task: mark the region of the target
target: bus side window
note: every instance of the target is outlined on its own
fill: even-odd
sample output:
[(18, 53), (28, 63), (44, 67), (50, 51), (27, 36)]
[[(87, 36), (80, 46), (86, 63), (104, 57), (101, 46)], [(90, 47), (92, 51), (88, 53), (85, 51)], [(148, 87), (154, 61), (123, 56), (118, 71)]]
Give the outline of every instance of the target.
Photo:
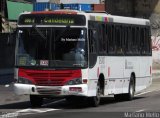
[(137, 51), (136, 54), (140, 54), (140, 28), (138, 27), (136, 27), (135, 36), (135, 42), (136, 48), (137, 50), (135, 51)]
[(114, 25), (108, 25), (107, 29), (108, 33), (108, 53), (110, 54), (114, 54), (115, 52), (116, 47), (115, 42), (115, 35), (114, 37), (115, 34)]
[(151, 52), (151, 47), (150, 42), (151, 38), (150, 40), (150, 35), (149, 28), (147, 26), (145, 29), (145, 36), (144, 41), (146, 54), (150, 54)]
[(140, 36), (141, 44), (141, 53), (142, 55), (146, 53), (145, 44), (145, 30), (142, 26), (141, 31), (141, 38)]
[(133, 43), (132, 38), (132, 28), (127, 26), (126, 25), (125, 31), (126, 29), (125, 34), (125, 38), (126, 48), (125, 52), (126, 50), (126, 54), (130, 54), (128, 55), (132, 54), (132, 47)]
[(118, 25), (115, 27), (115, 34), (116, 48), (116, 53), (119, 54), (123, 54), (122, 41), (122, 27)]
[(125, 26), (122, 25), (121, 28), (121, 38), (122, 48), (122, 52), (124, 56), (125, 50)]
[(106, 39), (105, 41), (106, 35), (106, 31), (104, 30), (106, 30), (105, 26), (106, 28), (105, 24), (101, 23), (103, 24), (99, 23), (98, 26), (98, 47), (99, 51), (98, 49), (99, 53), (104, 54), (106, 53), (106, 48), (107, 50), (106, 45)]
[(89, 49), (90, 53), (96, 53), (96, 36), (97, 38), (96, 34), (97, 36), (97, 31), (94, 29), (90, 29), (89, 32), (89, 43), (90, 47), (89, 45), (90, 48)]

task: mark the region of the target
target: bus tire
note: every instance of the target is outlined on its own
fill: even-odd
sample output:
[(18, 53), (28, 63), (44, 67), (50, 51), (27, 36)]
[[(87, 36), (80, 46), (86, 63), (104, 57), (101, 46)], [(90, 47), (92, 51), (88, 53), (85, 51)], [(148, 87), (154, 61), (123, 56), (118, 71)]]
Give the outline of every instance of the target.
[(41, 107), (41, 106), (43, 103), (43, 98), (39, 96), (35, 95), (30, 95), (30, 102), (32, 107)]
[(133, 99), (134, 98), (135, 90), (135, 81), (133, 76), (131, 76), (129, 86), (128, 93), (124, 94), (116, 94), (114, 95), (114, 99), (117, 101), (125, 101), (123, 100), (128, 101), (129, 101)]
[(90, 101), (91, 106), (95, 107), (99, 106), (100, 102), (101, 93), (100, 86), (99, 82), (98, 82), (96, 90), (96, 96), (92, 97), (89, 98), (89, 103)]
[(129, 91), (128, 89), (129, 92), (125, 95), (126, 97), (125, 96), (126, 100), (128, 100), (129, 101), (133, 99), (134, 98), (135, 90), (135, 80), (133, 76), (131, 76), (129, 86)]

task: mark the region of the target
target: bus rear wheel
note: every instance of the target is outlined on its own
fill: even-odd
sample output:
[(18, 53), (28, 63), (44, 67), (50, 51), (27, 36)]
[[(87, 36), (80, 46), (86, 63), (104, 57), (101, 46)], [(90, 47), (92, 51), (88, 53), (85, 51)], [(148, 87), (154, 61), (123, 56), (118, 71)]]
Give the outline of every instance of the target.
[(130, 81), (129, 87), (129, 91), (125, 96), (126, 100), (132, 100), (134, 98), (135, 90), (135, 81), (133, 76), (131, 76)]
[(43, 103), (43, 98), (39, 96), (35, 95), (30, 95), (30, 102), (32, 107), (41, 107), (41, 106)]
[(114, 95), (115, 100), (117, 101), (121, 101), (125, 100), (129, 101), (133, 99), (134, 98), (135, 90), (135, 81), (133, 76), (131, 76), (129, 86), (128, 93), (124, 94), (118, 94)]

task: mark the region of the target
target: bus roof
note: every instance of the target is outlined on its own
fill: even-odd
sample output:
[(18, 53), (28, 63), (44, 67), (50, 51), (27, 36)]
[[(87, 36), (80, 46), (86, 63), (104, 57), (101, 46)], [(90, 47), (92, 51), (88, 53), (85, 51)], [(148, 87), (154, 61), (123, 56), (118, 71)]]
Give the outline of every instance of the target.
[(97, 21), (108, 22), (120, 23), (127, 24), (144, 25), (150, 25), (150, 21), (148, 19), (138, 18), (129, 17), (121, 16), (112, 15), (105, 13), (88, 13), (89, 17), (88, 15), (89, 20)]
[(67, 9), (63, 10), (65, 9), (61, 10), (47, 11), (28, 12), (21, 13), (24, 14), (72, 14), (73, 16), (73, 14), (77, 15), (75, 14), (79, 15), (77, 14), (85, 15), (87, 20), (95, 21), (108, 22), (120, 23), (125, 24), (143, 25), (150, 25), (150, 21), (148, 19), (138, 18), (128, 17), (122, 16), (118, 16), (105, 13), (91, 12), (86, 12), (74, 10), (65, 10)]

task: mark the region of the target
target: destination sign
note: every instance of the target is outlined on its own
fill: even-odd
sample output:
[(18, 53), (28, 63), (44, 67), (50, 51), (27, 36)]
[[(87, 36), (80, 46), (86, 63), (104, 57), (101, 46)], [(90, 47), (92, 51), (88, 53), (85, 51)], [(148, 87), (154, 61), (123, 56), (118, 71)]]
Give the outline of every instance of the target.
[(86, 24), (86, 20), (84, 15), (74, 15), (70, 14), (66, 15), (65, 13), (65, 15), (59, 14), (24, 14), (20, 16), (18, 23), (20, 25), (77, 25), (75, 26), (81, 25), (81, 26)]

